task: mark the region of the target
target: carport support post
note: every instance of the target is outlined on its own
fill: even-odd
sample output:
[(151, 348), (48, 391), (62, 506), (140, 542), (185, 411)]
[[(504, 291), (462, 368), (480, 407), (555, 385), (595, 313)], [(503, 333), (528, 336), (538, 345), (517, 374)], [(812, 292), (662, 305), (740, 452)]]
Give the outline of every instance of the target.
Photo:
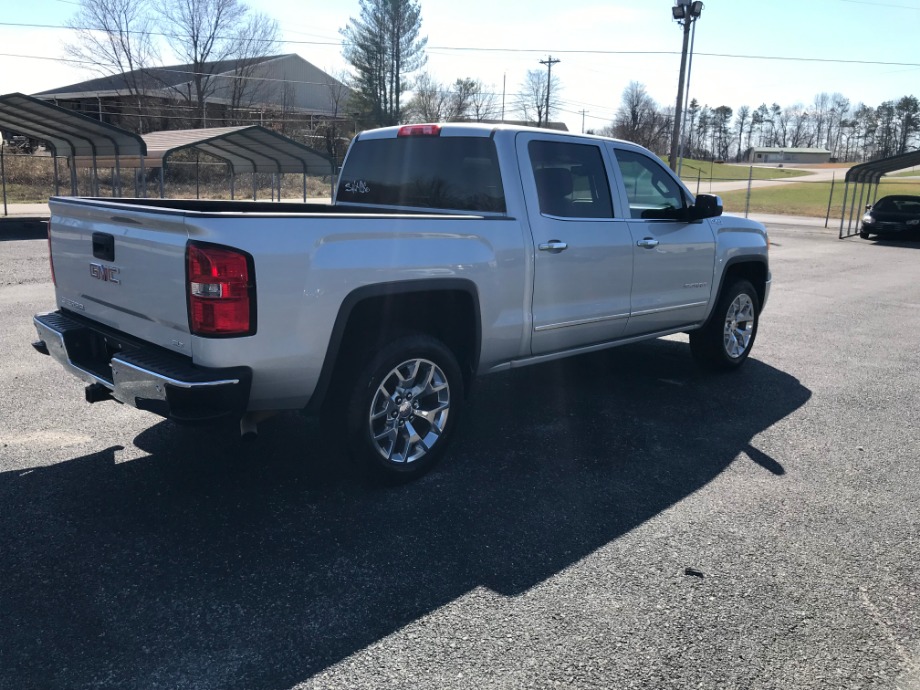
[(830, 214), (833, 195), (835, 182), (835, 170), (832, 174), (832, 181), (828, 203), (827, 211), (826, 215), (825, 228), (828, 228), (829, 218)]
[(55, 152), (52, 157), (53, 159), (53, 172), (55, 192), (55, 197), (60, 195), (59, 185), (58, 162), (58, 158)]
[(849, 182), (845, 180), (845, 189), (842, 208), (841, 213), (840, 225), (838, 237), (840, 239), (842, 239), (844, 235), (843, 230), (846, 214), (847, 208), (847, 204), (849, 193)]
[(200, 199), (200, 154), (196, 149), (196, 199)]
[(854, 187), (853, 194), (849, 211), (847, 230), (847, 234), (849, 235), (852, 228), (852, 224), (853, 220), (854, 210), (856, 203), (857, 191), (859, 183), (854, 181)]
[(3, 150), (4, 144), (1, 140), (0, 143), (0, 181), (2, 181), (3, 210), (4, 209), (3, 215), (8, 216), (5, 170), (5, 163)]
[(255, 169), (253, 169), (252, 178), (253, 201), (257, 201), (257, 174)]
[(159, 176), (159, 191), (161, 199), (165, 198), (164, 192), (165, 184), (165, 161), (161, 161)]
[(860, 188), (859, 201), (856, 207), (857, 215), (856, 213), (857, 223), (857, 227), (859, 227), (859, 220), (864, 212), (863, 209), (865, 199), (868, 199), (868, 196), (866, 188), (866, 183), (862, 181)]
[(68, 165), (70, 173), (71, 181), (71, 196), (77, 196), (78, 191), (77, 184), (77, 180), (75, 164), (75, 157), (68, 157)]

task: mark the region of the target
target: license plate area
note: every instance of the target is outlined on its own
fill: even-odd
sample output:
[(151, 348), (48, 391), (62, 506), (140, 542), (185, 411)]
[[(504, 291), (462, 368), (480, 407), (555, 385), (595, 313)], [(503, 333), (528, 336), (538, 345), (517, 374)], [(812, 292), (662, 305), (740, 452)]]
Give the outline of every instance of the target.
[(113, 376), (110, 364), (111, 360), (114, 355), (131, 349), (127, 343), (111, 335), (87, 329), (82, 328), (65, 333), (64, 337), (65, 345), (69, 358), (74, 365), (111, 384), (113, 383)]

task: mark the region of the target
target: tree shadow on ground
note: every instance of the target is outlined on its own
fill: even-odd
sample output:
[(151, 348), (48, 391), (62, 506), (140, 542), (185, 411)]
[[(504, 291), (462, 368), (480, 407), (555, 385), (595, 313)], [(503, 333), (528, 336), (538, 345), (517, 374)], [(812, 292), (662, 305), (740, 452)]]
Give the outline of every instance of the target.
[(441, 467), (414, 484), (394, 489), (371, 488), (353, 477), (335, 439), (319, 443), (318, 422), (290, 414), (265, 423), (257, 443), (241, 447), (235, 429), (188, 428), (161, 421), (135, 439), (148, 457), (117, 463), (118, 447), (38, 469), (0, 474), (0, 688), (289, 688), (479, 586), (512, 597), (547, 579), (708, 484), (742, 453), (783, 482), (782, 461), (751, 447), (751, 439), (804, 404), (811, 395), (796, 379), (754, 359), (731, 376), (707, 376), (694, 369), (684, 343), (657, 341), (484, 378), (473, 393), (462, 428)]

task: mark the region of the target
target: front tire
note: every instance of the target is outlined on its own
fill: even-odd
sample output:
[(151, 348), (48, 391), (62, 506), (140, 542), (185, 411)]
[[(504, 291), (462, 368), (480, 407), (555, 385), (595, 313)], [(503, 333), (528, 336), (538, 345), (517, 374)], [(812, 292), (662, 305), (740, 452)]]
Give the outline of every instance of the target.
[(760, 309), (759, 295), (748, 280), (738, 280), (730, 285), (720, 295), (712, 315), (704, 327), (690, 333), (690, 342), (691, 352), (700, 365), (709, 370), (724, 371), (736, 369), (746, 360), (753, 346), (758, 328)]
[(389, 483), (399, 483), (415, 479), (430, 470), (443, 454), (458, 420), (463, 396), (463, 379), (456, 358), (450, 349), (439, 340), (425, 334), (415, 334), (398, 338), (381, 348), (371, 359), (356, 379), (347, 404), (346, 431), (350, 454), (373, 478)]

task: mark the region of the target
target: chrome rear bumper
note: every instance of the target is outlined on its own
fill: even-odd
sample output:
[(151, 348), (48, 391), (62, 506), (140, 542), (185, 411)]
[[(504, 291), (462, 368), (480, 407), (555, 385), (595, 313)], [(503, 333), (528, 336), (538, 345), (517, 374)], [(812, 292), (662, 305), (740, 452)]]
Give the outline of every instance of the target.
[(214, 369), (196, 366), (187, 358), (118, 333), (89, 320), (58, 311), (36, 315), (33, 320), (40, 341), (33, 344), (37, 350), (50, 356), (73, 375), (95, 386), (105, 386), (117, 401), (179, 421), (187, 422), (206, 421), (240, 415), (246, 410), (251, 380), (251, 369), (244, 367)]

